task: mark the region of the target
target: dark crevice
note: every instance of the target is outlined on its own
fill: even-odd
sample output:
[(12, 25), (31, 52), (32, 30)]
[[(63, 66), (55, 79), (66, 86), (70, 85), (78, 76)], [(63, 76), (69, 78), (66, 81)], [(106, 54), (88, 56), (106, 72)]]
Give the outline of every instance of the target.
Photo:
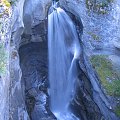
[(48, 86), (48, 69), (47, 52), (47, 42), (41, 42), (33, 43), (33, 42), (22, 46), (19, 50), (20, 59), (20, 63), (22, 71), (22, 86), (25, 86), (22, 88), (25, 88), (24, 92), (25, 98), (26, 107), (29, 115), (31, 119), (32, 120), (38, 120), (43, 119), (54, 120), (55, 118), (51, 112), (49, 108), (50, 108), (49, 105), (48, 99), (49, 99), (47, 90)]

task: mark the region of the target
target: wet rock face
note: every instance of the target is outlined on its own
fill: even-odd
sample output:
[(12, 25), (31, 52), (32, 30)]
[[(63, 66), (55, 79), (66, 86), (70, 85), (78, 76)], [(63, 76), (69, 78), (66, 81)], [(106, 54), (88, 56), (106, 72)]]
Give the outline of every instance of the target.
[[(17, 47), (18, 50), (20, 46), (24, 44), (29, 43), (31, 40), (29, 39), (30, 38), (30, 36), (33, 38), (32, 40), (33, 42), (37, 40), (34, 40), (34, 28), (38, 29), (39, 28), (39, 29), (36, 34), (38, 35), (36, 36), (37, 39), (40, 39), (39, 41), (41, 41), (42, 38), (41, 38), (41, 35), (40, 34), (42, 34), (42, 33), (37, 34), (38, 33), (38, 31), (42, 31), (45, 32), (46, 31), (45, 26), (47, 22), (47, 19), (46, 19), (47, 17), (48, 8), (50, 7), (51, 4), (51, 0), (44, 0), (43, 2), (42, 0), (34, 0), (33, 2), (32, 0), (27, 1), (27, 0), (20, 0), (18, 3), (16, 3), (17, 5), (13, 7), (13, 9), (14, 11), (13, 11), (12, 21), (13, 23), (12, 24), (14, 25), (12, 26), (12, 38), (11, 41), (12, 43), (14, 43), (14, 44)], [(21, 39), (21, 35), (22, 35), (28, 38), (27, 38), (26, 41), (24, 39)], [(24, 33), (24, 34), (23, 33)], [(24, 38), (24, 37), (23, 37)], [(27, 40), (28, 39), (28, 40)]]
[(20, 60), (22, 72), (22, 80), (21, 80), (23, 88), (24, 88), (25, 96), (25, 101), (28, 113), (31, 119), (34, 120), (50, 119), (54, 120), (54, 116), (52, 116), (52, 115), (49, 108), (50, 108), (48, 105), (48, 95), (47, 91), (48, 87), (48, 71), (47, 54), (47, 42), (43, 42), (39, 43), (30, 43), (21, 47), (19, 51), (20, 56)]
[(9, 106), (9, 114), (10, 114), (9, 118), (10, 120), (21, 119), (19, 118), (24, 119), (25, 116), (27, 120), (29, 120), (29, 118), (25, 107), (25, 103), (23, 93), (23, 88), (21, 86), (21, 79), (22, 73), (21, 69), (19, 65), (19, 57), (18, 52), (15, 47), (11, 47), (11, 56), (10, 61), (11, 59), (10, 65), (13, 65), (11, 66), (10, 67), (10, 86), (9, 91), (10, 89), (9, 98), (10, 96), (9, 103), (10, 101)]
[[(12, 28), (11, 30), (12, 34), (10, 44), (11, 44), (10, 49), (11, 54), (9, 55), (11, 56), (10, 63), (10, 106), (9, 110), (10, 112), (10, 120), (19, 120), (17, 119), (24, 120), (29, 120), (28, 111), (26, 109), (26, 103), (29, 104), (30, 102), (30, 112), (34, 110), (33, 109), (34, 105), (36, 109), (33, 111), (36, 111), (37, 107), (35, 106), (37, 106), (35, 101), (40, 101), (39, 97), (36, 97), (36, 92), (33, 88), (30, 92), (30, 96), (29, 93), (27, 99), (25, 96), (25, 85), (23, 85), (23, 81), (21, 81), (22, 72), (19, 63), (19, 56), (18, 51), (19, 47), (30, 42), (35, 42), (46, 41), (47, 39), (46, 35), (47, 33), (46, 29), (47, 21), (48, 20), (45, 20), (47, 16), (47, 10), (50, 5), (51, 1), (52, 0), (46, 0), (42, 1), (36, 0), (32, 1), (32, 0), (29, 1), (25, 0), (19, 0), (13, 8), (13, 14), (11, 19), (12, 23)], [(43, 102), (43, 104), (45, 104), (44, 99), (43, 99), (44, 100), (39, 102)], [(32, 85), (31, 84), (26, 86), (28, 91), (28, 86)], [(43, 94), (43, 98), (47, 95)], [(46, 97), (44, 98), (46, 99), (48, 98)], [(36, 115), (34, 114), (34, 116), (38, 116)], [(39, 89), (38, 87), (37, 91)], [(22, 82), (22, 87), (21, 85)], [(34, 96), (33, 94), (34, 92)], [(19, 97), (19, 101), (18, 99)]]
[[(106, 119), (111, 119), (109, 120), (116, 119), (114, 120), (120, 119), (114, 114), (119, 114), (119, 105), (117, 106), (117, 110), (113, 110), (115, 106), (108, 101), (112, 101), (111, 97), (118, 98), (119, 100), (118, 96), (110, 96), (104, 91), (103, 93), (104, 84), (102, 84), (102, 88), (100, 82), (103, 81), (103, 77), (101, 77), (101, 72), (100, 75), (98, 71), (97, 75), (95, 69), (93, 69), (89, 60), (89, 58), (90, 57), (86, 56), (86, 52), (89, 56), (98, 55), (105, 56), (106, 54), (109, 59), (113, 54), (115, 58), (112, 62), (111, 60), (112, 64), (116, 64), (119, 65), (118, 59), (120, 54), (119, 53), (119, 29), (120, 29), (118, 24), (120, 19), (118, 12), (120, 7), (119, 6), (119, 0), (115, 1), (91, 0), (84, 0), (86, 1), (80, 0), (60, 0), (60, 2), (61, 6), (65, 8), (68, 11), (81, 18), (83, 25), (84, 29), (83, 30), (83, 35), (81, 41), (80, 39), (81, 46), (83, 49), (79, 63), (80, 66), (79, 73), (81, 77), (79, 77), (78, 82), (79, 87), (77, 87), (77, 93), (74, 101), (74, 105), (79, 106), (81, 106), (81, 110), (80, 107), (78, 107), (79, 111), (83, 111), (78, 113), (83, 115), (81, 115), (83, 119), (92, 119), (94, 120), (103, 118)], [(105, 84), (106, 83), (109, 76), (105, 78), (104, 77)], [(90, 113), (92, 114), (92, 111), (94, 111), (93, 115), (92, 115), (88, 114)], [(84, 118), (84, 114), (88, 115)], [(118, 101), (116, 101), (115, 104), (118, 104)], [(74, 18), (73, 21), (77, 21)], [(97, 65), (93, 67), (97, 68)], [(117, 17), (114, 16), (116, 13)], [(107, 73), (111, 70), (106, 71)], [(117, 85), (118, 89), (119, 85)], [(113, 83), (111, 84), (114, 84), (114, 80)], [(116, 89), (112, 90), (115, 91)], [(117, 31), (115, 32), (112, 31)], [(105, 114), (107, 113), (108, 115)]]
[[(11, 119), (15, 120), (20, 119), (24, 120), (28, 120), (27, 111), (31, 119), (36, 120), (42, 120), (41, 118), (50, 120), (54, 119), (54, 118), (49, 110), (48, 103), (48, 98), (47, 89), (48, 85), (47, 74), (47, 31), (47, 22), (46, 17), (48, 8), (52, 0), (31, 0), (27, 1), (21, 0), (20, 4), (23, 2), (24, 8), (19, 17), (19, 9), (17, 9), (17, 14), (15, 11), (15, 18), (14, 22), (15, 22), (13, 30), (11, 52), (11, 56), (17, 56), (11, 59), (11, 90), (10, 97), (11, 107), (10, 105), (11, 113)], [(90, 64), (85, 54), (84, 49), (88, 49), (87, 50), (88, 54), (95, 53), (93, 50), (101, 50), (112, 38), (116, 38), (114, 36), (118, 35), (119, 31), (117, 31), (117, 34), (111, 34), (114, 29), (108, 29), (111, 28), (116, 28), (116, 25), (110, 23), (111, 17), (105, 18), (107, 14), (103, 15), (105, 16), (92, 14), (91, 10), (89, 16), (86, 6), (86, 2), (82, 0), (60, 0), (61, 5), (68, 11), (77, 16), (78, 20), (74, 17), (72, 18), (76, 25), (78, 29), (78, 34), (80, 38), (83, 27), (84, 25), (83, 39), (79, 41), (81, 46), (82, 50), (78, 65), (78, 76), (76, 88), (76, 94), (74, 99), (71, 104), (71, 107), (75, 114), (83, 120), (98, 120), (102, 119), (102, 116), (109, 117), (110, 120), (117, 120), (117, 119), (109, 108), (110, 107), (106, 100), (103, 96), (98, 78)], [(20, 54), (20, 61), (21, 68), (20, 70), (19, 61), (19, 56)], [(83, 26), (81, 25), (80, 16), (82, 19)], [(21, 80), (21, 69), (23, 75)], [(17, 50), (20, 47), (19, 55)], [(103, 40), (103, 39), (107, 33), (107, 37)], [(116, 46), (117, 50), (119, 49), (119, 46)], [(98, 33), (101, 33), (99, 38)], [(111, 45), (110, 41), (108, 45)], [(114, 52), (112, 48), (111, 51)], [(93, 51), (90, 53), (88, 51)], [(19, 95), (19, 100), (17, 99)], [(108, 21), (106, 25), (107, 19)], [(100, 21), (104, 21), (104, 23)], [(98, 41), (101, 39), (102, 41)]]
[[(80, 57), (77, 64), (78, 68), (78, 77), (76, 80), (78, 84), (76, 84), (76, 94), (74, 99), (71, 104), (71, 107), (74, 112), (75, 116), (76, 115), (83, 120), (95, 120), (108, 119), (112, 120), (113, 119), (117, 120), (120, 118), (116, 117), (116, 116), (111, 109), (111, 104), (110, 104), (108, 99), (104, 93), (99, 81), (99, 77), (98, 76), (91, 65), (90, 61), (88, 56), (86, 56), (86, 52), (85, 51), (86, 47), (83, 40), (81, 40), (81, 35), (84, 30), (83, 27), (82, 23), (79, 16), (76, 15), (78, 13), (74, 13), (74, 15), (72, 14), (70, 14), (71, 17), (73, 21), (76, 26), (77, 32), (78, 30), (78, 35), (80, 39), (80, 45), (82, 49)], [(67, 11), (69, 11), (68, 8)]]
[(68, 13), (76, 26), (76, 27), (78, 34), (80, 42), (80, 45), (82, 49), (81, 54), (79, 57), (80, 57), (77, 61), (76, 63), (77, 67), (78, 75), (76, 81), (77, 81), (76, 86), (76, 93), (74, 98), (72, 102), (71, 103), (71, 108), (74, 114), (79, 118), (83, 120), (100, 120), (102, 119), (102, 115), (100, 110), (98, 106), (95, 102), (93, 98), (93, 90), (92, 92), (93, 87), (90, 81), (89, 75), (86, 72), (86, 67), (85, 69), (86, 64), (84, 62), (84, 54), (87, 54), (85, 53), (84, 52), (84, 48), (82, 43), (81, 38), (83, 31), (83, 25), (80, 18), (78, 17), (80, 16), (76, 16), (68, 12)]
[[(100, 50), (102, 51), (100, 52), (111, 53), (109, 54), (115, 53), (116, 48), (114, 47), (119, 48), (119, 36), (120, 32), (119, 29), (120, 29), (119, 25), (120, 17), (119, 13), (120, 5), (119, 0), (80, 0), (60, 0), (60, 4), (66, 9), (72, 13), (78, 15), (76, 16), (80, 16), (84, 27), (83, 38), (82, 40), (85, 45), (85, 47), (87, 50), (88, 54), (92, 54), (96, 53)], [(117, 32), (114, 32), (115, 31)]]
[(40, 23), (31, 28), (31, 34), (27, 34), (24, 32), (21, 37), (21, 41), (19, 46), (21, 46), (28, 43), (33, 42), (40, 42), (47, 41), (47, 19), (45, 20), (40, 21)]
[(39, 42), (44, 40), (48, 40), (45, 38), (45, 34), (47, 34), (47, 16), (48, 8), (49, 8), (51, 4), (51, 0), (43, 0), (45, 1), (40, 0), (36, 0), (32, 1), (33, 0), (28, 1), (26, 0), (24, 6), (23, 20), (24, 24), (24, 29), (23, 33), (20, 43), (19, 47), (20, 46), (24, 44), (26, 44), (30, 42)]
[[(21, 84), (22, 82), (23, 93), (25, 97), (25, 102), (28, 114), (29, 114), (30, 119), (34, 120), (55, 119), (51, 112), (50, 113), (50, 108), (48, 102), (48, 95), (47, 91), (48, 85), (48, 75), (47, 51), (47, 21), (46, 17), (47, 13), (47, 10), (49, 6), (50, 0), (42, 1), (35, 0), (33, 5), (33, 1), (27, 1), (25, 2), (24, 11), (24, 17), (23, 19), (25, 28), (22, 35), (21, 36), (21, 40), (19, 44), (19, 46), (21, 46), (19, 51), (21, 67), (23, 75), (22, 73), (22, 75)], [(32, 9), (30, 12), (29, 10), (31, 6), (32, 4)], [(36, 12), (36, 10), (39, 11), (41, 12)]]

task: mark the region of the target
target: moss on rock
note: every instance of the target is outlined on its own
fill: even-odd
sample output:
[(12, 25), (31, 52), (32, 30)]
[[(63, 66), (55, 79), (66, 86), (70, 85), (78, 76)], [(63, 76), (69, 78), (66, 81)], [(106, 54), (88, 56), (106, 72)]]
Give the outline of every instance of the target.
[[(90, 58), (92, 59), (90, 59), (93, 66), (97, 72), (100, 78), (101, 83), (102, 85), (105, 89), (108, 95), (115, 97), (113, 98), (118, 98), (120, 100), (119, 96), (120, 98), (120, 69), (113, 65), (110, 59), (107, 59), (110, 57), (106, 55), (95, 55)], [(116, 106), (115, 104), (113, 111), (114, 109), (115, 114), (120, 117), (120, 102), (116, 101)]]
[(95, 55), (91, 57), (91, 62), (98, 74), (100, 78), (101, 82), (105, 89), (108, 95), (115, 96), (120, 96), (120, 71), (117, 71), (114, 67), (110, 60), (109, 60), (107, 56), (101, 55)]
[(4, 43), (0, 43), (0, 75), (5, 73), (6, 72), (7, 60), (7, 55), (4, 45)]
[(116, 115), (120, 117), (120, 106), (117, 106), (115, 109), (115, 111)]
[(109, 0), (99, 1), (99, 2), (95, 0), (86, 0), (86, 6), (88, 10), (91, 10), (96, 13), (101, 14), (107, 14), (108, 13), (108, 9), (110, 5), (114, 0)]
[(100, 41), (100, 37), (96, 34), (92, 32), (88, 32), (88, 34), (94, 39), (92, 40)]

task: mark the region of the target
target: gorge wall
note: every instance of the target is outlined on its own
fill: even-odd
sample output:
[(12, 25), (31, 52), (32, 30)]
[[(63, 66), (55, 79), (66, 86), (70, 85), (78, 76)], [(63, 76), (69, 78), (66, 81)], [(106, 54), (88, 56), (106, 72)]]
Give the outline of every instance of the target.
[[(71, 103), (71, 108), (76, 116), (80, 117), (83, 120), (98, 120), (105, 119), (116, 120), (120, 119), (115, 115), (116, 113), (119, 117), (120, 106), (120, 90), (119, 92), (120, 85), (120, 75), (119, 77), (120, 69), (120, 55), (119, 34), (120, 30), (119, 25), (120, 18), (119, 13), (120, 6), (119, 0), (114, 1), (90, 0), (60, 0), (60, 6), (66, 10), (73, 20), (76, 26), (80, 40), (80, 43), (82, 50), (80, 57), (77, 63), (78, 69), (78, 78), (76, 79), (78, 84), (76, 87), (76, 95), (74, 99)], [(48, 10), (51, 5), (52, 0), (28, 0), (19, 0), (12, 8), (12, 15), (10, 19), (9, 26), (9, 31), (8, 29), (9, 37), (5, 39), (8, 41), (8, 49), (5, 50), (9, 52), (9, 56), (8, 61), (10, 68), (8, 68), (8, 72), (10, 72), (10, 79), (7, 73), (5, 80), (9, 79), (9, 82), (6, 83), (3, 89), (8, 88), (10, 89), (9, 96), (7, 90), (5, 92), (7, 97), (5, 101), (9, 101), (9, 108), (5, 108), (9, 111), (7, 115), (4, 110), (4, 115), (1, 112), (1, 120), (7, 120), (8, 118), (11, 120), (29, 120), (31, 117), (28, 109), (26, 106), (26, 95), (25, 91), (26, 89), (25, 82), (23, 77), (26, 71), (24, 67), (25, 63), (29, 63), (26, 67), (30, 70), (35, 68), (30, 68), (28, 67), (30, 63), (29, 59), (33, 56), (34, 60), (34, 49), (38, 55), (38, 51), (43, 51), (44, 55), (40, 55), (40, 59), (44, 59), (45, 55), (47, 54), (47, 16)], [(30, 50), (30, 47), (28, 47), (30, 51), (27, 51), (25, 56), (30, 56), (24, 59), (23, 53), (25, 48), (29, 45), (36, 44), (40, 45), (40, 48), (35, 46), (33, 51)], [(36, 91), (32, 91), (30, 94), (32, 95), (32, 98), (38, 100), (34, 95)], [(45, 58), (42, 66), (46, 65), (47, 58)], [(3, 106), (6, 106), (7, 102), (5, 102), (0, 108), (3, 108)], [(52, 119), (55, 119), (51, 112)], [(51, 116), (47, 118), (51, 120)], [(27, 77), (28, 81), (31, 78)], [(30, 86), (28, 86), (27, 91), (28, 91)], [(103, 71), (109, 71), (107, 72), (101, 72)], [(9, 116), (5, 118), (4, 116)], [(44, 44), (44, 47), (41, 45)], [(36, 82), (40, 82), (39, 80)], [(31, 54), (31, 56), (28, 55)]]

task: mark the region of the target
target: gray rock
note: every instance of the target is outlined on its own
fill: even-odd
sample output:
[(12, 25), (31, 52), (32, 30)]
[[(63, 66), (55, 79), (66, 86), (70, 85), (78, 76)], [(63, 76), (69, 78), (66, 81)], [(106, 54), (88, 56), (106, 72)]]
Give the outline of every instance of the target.
[[(0, 91), (0, 95), (3, 96), (3, 101), (1, 101), (0, 112), (0, 120), (7, 120), (9, 119), (14, 120), (29, 120), (28, 112), (26, 107), (25, 100), (25, 90), (31, 90), (29, 94), (28, 99), (32, 99), (30, 98), (34, 96), (33, 103), (31, 106), (33, 111), (32, 113), (33, 119), (39, 119), (38, 113), (42, 114), (43, 118), (40, 119), (48, 120), (55, 119), (53, 115), (50, 112), (47, 119), (44, 115), (45, 109), (39, 112), (39, 108), (44, 107), (45, 103), (42, 101), (44, 105), (40, 106), (36, 103), (35, 105), (35, 100), (41, 102), (41, 96), (39, 96), (38, 87), (37, 89), (36, 85), (41, 84), (41, 79), (36, 81), (33, 77), (33, 80), (26, 78), (26, 71), (28, 72), (27, 76), (30, 76), (31, 72), (31, 67), (27, 66), (34, 66), (33, 61), (27, 62), (29, 57), (27, 58), (24, 52), (20, 57), (26, 57), (25, 60), (21, 59), (21, 63), (27, 63), (29, 63), (24, 66), (23, 64), (20, 66), (19, 56), (18, 51), (19, 48), (26, 44), (34, 42), (40, 42), (42, 46), (39, 46), (44, 53), (47, 48), (47, 43), (45, 49), (42, 45), (42, 43), (47, 42), (47, 20), (46, 20), (48, 9), (51, 4), (51, 0), (19, 0), (13, 8), (13, 16), (12, 14), (10, 29), (6, 31), (8, 31), (9, 37), (8, 35), (9, 41), (7, 38), (6, 40), (8, 43), (8, 48), (10, 48), (10, 61), (9, 65), (10, 67), (6, 75), (5, 82), (0, 80), (0, 89), (5, 91), (4, 95)], [(120, 7), (120, 3), (119, 0), (116, 1), (109, 7), (110, 9), (107, 14), (95, 14), (93, 10), (86, 8), (86, 0), (60, 0), (60, 5), (65, 9), (74, 15), (79, 19), (81, 18), (83, 23), (84, 29), (82, 40), (80, 40), (81, 47), (83, 48), (82, 54), (81, 54), (78, 66), (78, 70), (79, 76), (77, 80), (78, 82), (77, 88), (76, 95), (74, 99), (71, 104), (71, 108), (73, 108), (75, 115), (80, 117), (84, 120), (99, 120), (104, 118), (112, 120), (116, 120), (118, 119), (112, 111), (109, 103), (101, 88), (98, 77), (95, 73), (92, 67), (89, 62), (88, 58), (85, 54), (94, 54), (94, 49), (100, 50), (108, 48), (109, 54), (113, 54), (116, 55), (116, 51), (114, 49), (110, 49), (114, 47), (120, 49), (119, 42), (114, 42), (119, 39), (120, 31), (119, 32), (120, 26), (119, 27), (120, 17), (119, 11)], [(47, 55), (43, 56), (41, 55), (40, 63), (44, 63), (46, 61)], [(33, 51), (28, 48), (26, 49), (29, 56)], [(118, 63), (119, 59), (110, 58), (114, 62)], [(102, 41), (102, 44), (96, 44), (95, 40)], [(28, 67), (25, 71), (21, 73), (21, 68)], [(46, 69), (42, 69), (42, 73), (47, 73)], [(22, 75), (25, 76), (24, 80), (20, 78)], [(100, 9), (101, 13), (105, 10)], [(27, 85), (23, 84), (26, 80)], [(73, 19), (75, 23), (78, 21)], [(10, 113), (7, 113), (9, 108)], [(44, 65), (40, 67), (45, 68)], [(9, 90), (9, 97), (8, 94), (8, 88)], [(36, 73), (32, 75), (34, 77)], [(42, 76), (38, 75), (38, 78)], [(9, 76), (9, 71), (10, 73), (10, 79)], [(100, 0), (96, 2), (101, 2)], [(5, 113), (5, 108), (7, 112)], [(91, 3), (88, 4), (91, 6)], [(81, 30), (77, 31), (81, 32)], [(80, 23), (80, 21), (77, 22)]]

